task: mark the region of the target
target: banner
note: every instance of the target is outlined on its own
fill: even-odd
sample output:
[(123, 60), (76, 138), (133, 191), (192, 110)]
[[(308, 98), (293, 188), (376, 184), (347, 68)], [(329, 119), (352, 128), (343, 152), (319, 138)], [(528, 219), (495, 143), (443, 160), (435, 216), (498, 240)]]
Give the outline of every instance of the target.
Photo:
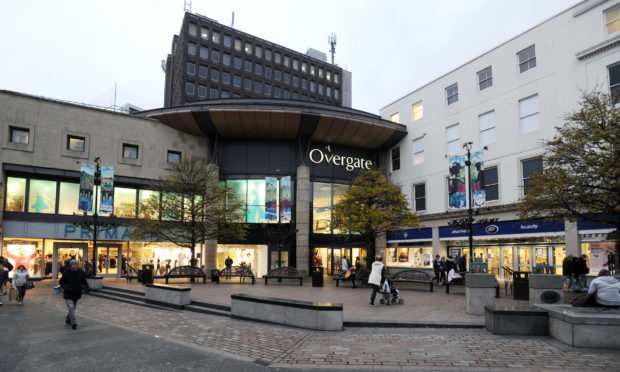
[(113, 213), (114, 197), (114, 167), (101, 167), (101, 192), (100, 213)]
[(92, 212), (93, 208), (93, 197), (94, 175), (95, 170), (93, 166), (88, 164), (81, 164), (80, 184), (79, 193), (79, 205), (78, 207), (79, 211), (88, 212)]
[(291, 180), (291, 176), (282, 177), (280, 181), (280, 211), (281, 215), (280, 218), (281, 222), (290, 222), (292, 214), (292, 200)]
[(449, 158), (449, 207), (455, 209), (462, 209), (467, 207), (466, 199), (465, 178), (465, 158), (462, 156), (453, 156)]
[(265, 219), (268, 221), (277, 221), (278, 216), (277, 209), (277, 202), (278, 180), (273, 177), (265, 177)]
[(472, 192), (472, 205), (475, 209), (475, 207), (482, 207), (485, 205), (486, 197), (484, 186), (484, 170), (483, 151), (479, 151), (471, 155), (471, 174), (470, 185)]

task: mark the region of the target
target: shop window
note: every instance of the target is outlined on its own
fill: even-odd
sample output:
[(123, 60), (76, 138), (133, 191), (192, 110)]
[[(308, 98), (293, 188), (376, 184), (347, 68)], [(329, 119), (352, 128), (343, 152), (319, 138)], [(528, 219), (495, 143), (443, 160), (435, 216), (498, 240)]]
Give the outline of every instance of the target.
[(135, 218), (136, 212), (136, 189), (115, 187), (114, 190), (114, 216), (121, 218)]
[(58, 213), (65, 215), (74, 215), (72, 214), (80, 215), (83, 213), (78, 210), (79, 200), (79, 184), (75, 183), (61, 182), (60, 185), (59, 202)]
[[(159, 207), (157, 207), (157, 211), (155, 211), (155, 208), (149, 208), (149, 207), (159, 206), (159, 192), (150, 190), (139, 190), (138, 194), (139, 196), (139, 203), (138, 208), (139, 212), (138, 214), (139, 218), (145, 218), (145, 211), (149, 211), (149, 217), (150, 218), (159, 218), (159, 213), (158, 211)], [(146, 203), (150, 203), (147, 205)], [(152, 213), (154, 215), (150, 215)]]
[(56, 181), (51, 181), (31, 179), (29, 182), (29, 205), (28, 212), (33, 213), (42, 213), (51, 214), (55, 213), (56, 195)]
[[(350, 188), (350, 186), (349, 185), (339, 184), (333, 184), (333, 206), (337, 205), (344, 197), (348, 192)], [(333, 230), (334, 234), (344, 234), (348, 233), (348, 230), (344, 229), (334, 228)]]
[(419, 212), (417, 211), (422, 211), (426, 210), (425, 193), (425, 184), (423, 183), (421, 184), (416, 185), (413, 187), (414, 197), (414, 211)]
[(6, 197), (4, 211), (11, 212), (25, 212), (26, 178), (21, 178), (7, 177), (6, 186)]
[(23, 265), (31, 278), (36, 277), (41, 277), (42, 259), (43, 258), (42, 245), (40, 241), (34, 240), (8, 239), (4, 238), (4, 244), (3, 255), (11, 261), (16, 270), (20, 265)]
[(493, 167), (484, 169), (484, 186), (486, 197), (486, 201), (496, 201), (499, 199), (498, 192), (498, 167)]
[(313, 199), (312, 203), (313, 211), (313, 233), (324, 234), (329, 234), (331, 231), (331, 219), (332, 189), (331, 184), (327, 183), (313, 182)]
[(541, 156), (536, 158), (530, 159), (522, 161), (523, 188), (523, 195), (527, 195), (529, 184), (530, 178), (536, 173), (541, 173), (543, 170), (543, 165)]
[(429, 268), (432, 268), (432, 247), (392, 247), (386, 249), (386, 266), (391, 267)]
[(29, 144), (30, 130), (26, 128), (22, 128), (14, 127), (11, 126), (9, 130), (10, 132), (10, 142), (14, 143), (23, 144)]
[(246, 222), (251, 223), (265, 222), (265, 179), (260, 180), (248, 180), (247, 195)]
[(86, 151), (85, 150), (85, 137), (83, 137), (68, 135), (67, 138), (67, 150), (82, 152)]

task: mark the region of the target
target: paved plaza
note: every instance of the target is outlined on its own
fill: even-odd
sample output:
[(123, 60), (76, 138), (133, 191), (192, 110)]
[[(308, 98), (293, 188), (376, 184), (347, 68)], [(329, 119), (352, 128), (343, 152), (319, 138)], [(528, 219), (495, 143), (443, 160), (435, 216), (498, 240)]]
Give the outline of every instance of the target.
[[(620, 370), (620, 351), (569, 348), (548, 337), (524, 337), (492, 335), (483, 329), (449, 328), (348, 328), (340, 332), (320, 332), (240, 320), (185, 311), (155, 309), (84, 295), (77, 308), (78, 329), (74, 331), (64, 325), (65, 306), (60, 295), (50, 294), (55, 281), (43, 281), (33, 290), (29, 291), (23, 308), (7, 302), (0, 309), (0, 319), (9, 337), (2, 340), (2, 350), (10, 352), (13, 370), (49, 365), (49, 370), (62, 370), (64, 357), (69, 362), (67, 370), (204, 370), (255, 370), (338, 369), (488, 371), (524, 370), (529, 371), (567, 370), (610, 371)], [(464, 295), (456, 293), (448, 295), (442, 290), (432, 293), (416, 290), (402, 290), (407, 302), (403, 305), (371, 307), (367, 305), (370, 289), (337, 288), (330, 285), (323, 288), (302, 287), (291, 285), (268, 285), (258, 282), (254, 286), (247, 284), (193, 284), (192, 292), (193, 299), (229, 303), (228, 293), (249, 293), (306, 300), (317, 296), (316, 301), (333, 301), (339, 297), (345, 308), (345, 320), (366, 319), (409, 321), (483, 323), (482, 318), (464, 315)], [(126, 286), (125, 281), (105, 280), (105, 286)], [(134, 283), (130, 287), (139, 290), (141, 285)]]

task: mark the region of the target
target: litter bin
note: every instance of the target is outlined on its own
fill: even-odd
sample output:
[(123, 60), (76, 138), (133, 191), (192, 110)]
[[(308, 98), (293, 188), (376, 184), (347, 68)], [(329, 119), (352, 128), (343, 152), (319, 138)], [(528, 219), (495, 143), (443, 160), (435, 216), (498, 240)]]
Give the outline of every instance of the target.
[(218, 276), (220, 271), (217, 269), (212, 269), (211, 272), (211, 280), (212, 282), (216, 282)]
[(324, 286), (323, 267), (317, 266), (319, 267), (313, 267), (312, 274), (312, 287), (322, 287)]
[(153, 284), (153, 271), (151, 270), (139, 270), (138, 273), (138, 279), (144, 284)]
[(154, 265), (150, 264), (143, 264), (142, 266), (142, 270), (149, 270), (153, 271), (154, 269)]
[(529, 272), (525, 271), (514, 271), (513, 276), (514, 287), (513, 298), (516, 300), (529, 300)]

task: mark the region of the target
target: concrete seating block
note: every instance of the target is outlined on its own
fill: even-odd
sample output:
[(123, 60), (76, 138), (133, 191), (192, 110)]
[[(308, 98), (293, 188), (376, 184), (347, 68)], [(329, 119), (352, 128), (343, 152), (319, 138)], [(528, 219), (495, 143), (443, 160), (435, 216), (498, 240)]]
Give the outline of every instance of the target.
[(466, 294), (466, 313), (473, 315), (485, 315), (485, 306), (494, 306), (495, 302), (495, 291), (496, 281), (495, 277), (491, 274), (468, 273), (465, 278)]
[(92, 278), (88, 278), (86, 279), (90, 290), (96, 291), (96, 290), (104, 288), (103, 287), (103, 277), (94, 277)]
[(145, 294), (145, 302), (179, 309), (183, 309), (185, 305), (191, 304), (191, 288), (187, 287), (181, 287), (172, 285), (160, 284), (144, 284)]
[(485, 306), (485, 325), (488, 331), (494, 334), (503, 335), (547, 336), (549, 331), (548, 314), (545, 310), (533, 307), (501, 306)]

